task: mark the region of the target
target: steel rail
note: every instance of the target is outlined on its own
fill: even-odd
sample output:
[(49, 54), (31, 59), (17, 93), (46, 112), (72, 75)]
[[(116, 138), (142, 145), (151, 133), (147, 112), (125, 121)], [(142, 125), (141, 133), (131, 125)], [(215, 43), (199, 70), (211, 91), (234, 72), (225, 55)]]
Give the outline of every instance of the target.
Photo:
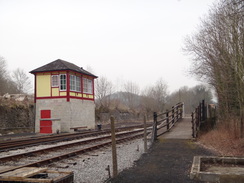
[[(75, 156), (79, 154), (82, 154), (86, 152), (91, 152), (91, 151), (99, 149), (106, 146), (111, 145), (111, 139), (110, 141), (101, 143), (96, 145), (91, 145), (93, 146), (88, 147), (78, 150), (73, 151), (68, 153), (63, 154), (42, 160), (34, 162), (24, 165), (17, 166), (5, 169), (5, 170), (0, 171), (0, 173), (2, 173), (15, 170), (20, 168), (27, 167), (38, 167), (62, 160), (67, 158)], [(122, 143), (126, 141), (133, 140), (137, 138), (143, 137), (144, 134), (142, 133), (131, 136), (118, 139), (116, 141), (117, 144)]]
[[(59, 149), (71, 147), (73, 146), (87, 144), (92, 142), (101, 141), (106, 139), (110, 139), (111, 137), (111, 135), (105, 135), (107, 136), (92, 138), (94, 139), (89, 139), (76, 142), (66, 143), (68, 144), (57, 145), (55, 146), (42, 149), (30, 151), (28, 152), (20, 153), (12, 155), (1, 157), (0, 158), (0, 162), (4, 162), (10, 160), (12, 160), (23, 157), (27, 157), (33, 154), (45, 152), (45, 153), (49, 151), (53, 151)], [(136, 130), (127, 132), (117, 133), (116, 136), (117, 138), (124, 137), (122, 136), (138, 133), (143, 131), (143, 129), (140, 129)]]
[[(80, 133), (69, 134), (55, 135), (40, 137), (30, 138), (19, 140), (13, 140), (6, 142), (0, 142), (0, 152), (4, 152), (3, 151), (16, 149), (22, 147), (38, 145), (42, 144), (46, 144), (56, 142), (71, 140), (83, 138), (100, 135), (107, 134), (111, 133), (109, 129), (106, 130), (100, 131), (92, 131)], [(119, 128), (116, 129), (117, 132), (135, 128), (139, 128), (143, 126), (141, 125), (136, 125), (132, 126)]]

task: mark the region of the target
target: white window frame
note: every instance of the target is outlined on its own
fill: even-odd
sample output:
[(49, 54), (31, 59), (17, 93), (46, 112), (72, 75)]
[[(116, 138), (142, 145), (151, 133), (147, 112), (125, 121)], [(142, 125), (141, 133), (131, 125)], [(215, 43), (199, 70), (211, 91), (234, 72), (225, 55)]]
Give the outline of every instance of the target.
[(81, 77), (77, 76), (76, 77), (76, 90), (77, 92), (81, 92)]
[(76, 76), (74, 75), (70, 75), (70, 91), (76, 91)]
[[(59, 87), (60, 91), (66, 91), (67, 89), (67, 78), (66, 74), (60, 74), (59, 77), (59, 82), (60, 80), (59, 84), (60, 83)], [(64, 79), (60, 77), (65, 76), (65, 79)], [(65, 84), (62, 83), (62, 81), (65, 81)], [(65, 86), (65, 89), (62, 89), (63, 86)]]
[(70, 75), (70, 91), (81, 92), (81, 78), (78, 76), (74, 75)]
[(83, 78), (83, 92), (87, 94), (93, 94), (93, 83), (91, 79)]
[(59, 76), (57, 75), (52, 75), (51, 79), (51, 83), (52, 87), (58, 87), (59, 85)]

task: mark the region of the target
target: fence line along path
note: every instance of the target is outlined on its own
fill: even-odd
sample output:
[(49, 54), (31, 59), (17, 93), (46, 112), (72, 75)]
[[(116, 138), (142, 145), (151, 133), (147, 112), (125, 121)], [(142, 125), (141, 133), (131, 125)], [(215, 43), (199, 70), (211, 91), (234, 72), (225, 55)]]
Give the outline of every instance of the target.
[(153, 138), (152, 136), (153, 142), (156, 138), (171, 139), (191, 139), (192, 137), (192, 121), (191, 117), (182, 117), (186, 115), (184, 115), (184, 103), (181, 102), (173, 106), (171, 110), (166, 110), (166, 112), (160, 114), (154, 113), (154, 121), (152, 133)]
[(191, 117), (185, 117), (181, 119), (176, 123), (175, 123), (173, 128), (168, 132), (158, 137), (160, 141), (160, 139), (191, 139), (192, 137), (192, 128)]

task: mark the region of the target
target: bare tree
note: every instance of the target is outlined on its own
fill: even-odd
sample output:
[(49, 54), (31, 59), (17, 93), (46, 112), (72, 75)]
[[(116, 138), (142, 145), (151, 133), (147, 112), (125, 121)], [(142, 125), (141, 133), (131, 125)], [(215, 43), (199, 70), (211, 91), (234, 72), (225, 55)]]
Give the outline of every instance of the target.
[(167, 85), (163, 80), (161, 77), (154, 85), (146, 88), (143, 92), (143, 104), (147, 112), (147, 113), (156, 112), (160, 112), (164, 111), (166, 102), (167, 92)]
[(2, 95), (6, 93), (16, 93), (17, 89), (16, 85), (15, 84), (11, 79), (9, 76), (9, 73), (8, 73), (6, 60), (2, 57), (0, 55), (0, 95)]
[(98, 105), (98, 106), (102, 106), (108, 108), (110, 105), (111, 99), (111, 95), (113, 92), (113, 86), (112, 82), (108, 81), (108, 79), (106, 77), (102, 76), (100, 77), (96, 80), (96, 85), (95, 89), (96, 89), (95, 95), (96, 93), (96, 98)]
[(191, 88), (190, 88), (186, 86), (180, 88), (179, 90), (172, 93), (167, 97), (167, 108), (171, 108), (174, 105), (179, 102), (184, 102), (184, 105), (185, 113), (190, 114), (199, 104), (204, 99), (207, 104), (211, 104), (212, 102), (212, 93), (210, 88), (204, 85), (198, 85)]
[(0, 75), (1, 79), (3, 77), (5, 77), (7, 70), (6, 66), (7, 68), (7, 66), (6, 62), (4, 58), (0, 56)]
[(139, 106), (138, 96), (140, 93), (140, 89), (138, 85), (137, 84), (130, 81), (128, 81), (128, 82), (124, 84), (124, 91), (126, 91), (122, 94), (124, 94), (124, 100), (125, 100), (124, 102), (128, 105), (130, 109), (134, 109), (138, 104)]
[(5, 93), (7, 91), (6, 84), (6, 71), (7, 73), (6, 68), (6, 62), (4, 58), (2, 57), (0, 57), (0, 87), (1, 85), (0, 89), (0, 93), (1, 95)]
[(17, 89), (19, 93), (27, 93), (31, 90), (32, 86), (31, 88), (31, 82), (29, 78), (24, 71), (25, 70), (23, 70), (19, 68), (18, 67), (15, 71), (14, 69), (12, 76), (16, 86), (17, 86)]
[(228, 115), (233, 113), (240, 114), (244, 105), (244, 85), (243, 81), (244, 71), (244, 33), (244, 20), (243, 18), (244, 14), (243, 9), (244, 1), (234, 0), (223, 0), (209, 11), (209, 15), (206, 19), (202, 20), (199, 31), (194, 36), (190, 36), (186, 39), (185, 50), (188, 53), (193, 57), (194, 62), (191, 71), (196, 76), (212, 85), (216, 91), (219, 103), (219, 106), (224, 115)]
[[(199, 31), (194, 35), (186, 39), (185, 47), (185, 51), (192, 56), (194, 61), (192, 69), (192, 73), (210, 84), (215, 88), (218, 99), (218, 105), (221, 112), (221, 117), (226, 119), (227, 117), (231, 118), (235, 118), (239, 116), (239, 125), (241, 137), (244, 136), (243, 130), (244, 108), (244, 33), (244, 1), (236, 0), (222, 0), (210, 10), (207, 18), (201, 21), (201, 25)], [(231, 120), (224, 120), (227, 124), (231, 122)]]
[(167, 85), (163, 80), (161, 77), (156, 83), (153, 91), (153, 96), (155, 97), (157, 104), (157, 106), (158, 110), (163, 111), (164, 111), (165, 103), (166, 103), (167, 89)]

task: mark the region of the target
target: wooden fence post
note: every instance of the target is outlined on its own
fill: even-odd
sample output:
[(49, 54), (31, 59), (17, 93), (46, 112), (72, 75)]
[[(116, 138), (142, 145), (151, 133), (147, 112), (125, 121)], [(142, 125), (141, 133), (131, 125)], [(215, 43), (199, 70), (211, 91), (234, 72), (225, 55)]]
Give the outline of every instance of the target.
[(167, 131), (169, 131), (169, 112), (170, 111), (166, 110), (166, 121), (167, 127)]
[(203, 110), (202, 112), (202, 106), (200, 101), (198, 108), (199, 108), (199, 123), (200, 125), (200, 121), (202, 120), (202, 114)]
[(147, 128), (146, 121), (146, 117), (144, 114), (144, 152), (147, 152)]
[(243, 120), (244, 115), (244, 111), (242, 108), (241, 112), (241, 116), (240, 125), (240, 138), (243, 138), (244, 137), (243, 130), (243, 125), (244, 127)]
[(180, 116), (181, 120), (184, 116), (183, 114), (184, 112), (184, 103), (181, 104)]
[(114, 117), (112, 116), (110, 117), (111, 125), (111, 129), (112, 145), (112, 151), (113, 167), (113, 177), (116, 177), (118, 173), (117, 156), (116, 149), (116, 145), (115, 132)]
[(153, 114), (154, 119), (153, 128), (152, 138), (153, 142), (157, 139), (157, 114), (155, 111)]
[(205, 116), (206, 118), (205, 114), (206, 116), (205, 112), (206, 114), (205, 105), (205, 100), (202, 100), (202, 107), (201, 105), (202, 109), (202, 116), (201, 121), (205, 121)]
[(172, 122), (173, 126), (175, 122), (175, 117), (174, 113), (175, 109), (174, 111), (174, 105), (172, 108)]
[(195, 136), (196, 132), (196, 118), (193, 116), (196, 116), (195, 113), (196, 115), (196, 111), (194, 111), (194, 113), (193, 111), (191, 115), (192, 119), (192, 136), (193, 138), (197, 137)]
[(176, 110), (176, 114), (177, 118), (176, 116), (176, 122), (178, 122), (179, 116), (178, 118), (179, 113), (178, 109), (179, 111), (179, 106), (177, 104)]
[(201, 105), (199, 105), (197, 109), (196, 115), (197, 117), (196, 125), (195, 129), (196, 127), (196, 132), (195, 137), (198, 137), (198, 131), (200, 130), (201, 116)]

